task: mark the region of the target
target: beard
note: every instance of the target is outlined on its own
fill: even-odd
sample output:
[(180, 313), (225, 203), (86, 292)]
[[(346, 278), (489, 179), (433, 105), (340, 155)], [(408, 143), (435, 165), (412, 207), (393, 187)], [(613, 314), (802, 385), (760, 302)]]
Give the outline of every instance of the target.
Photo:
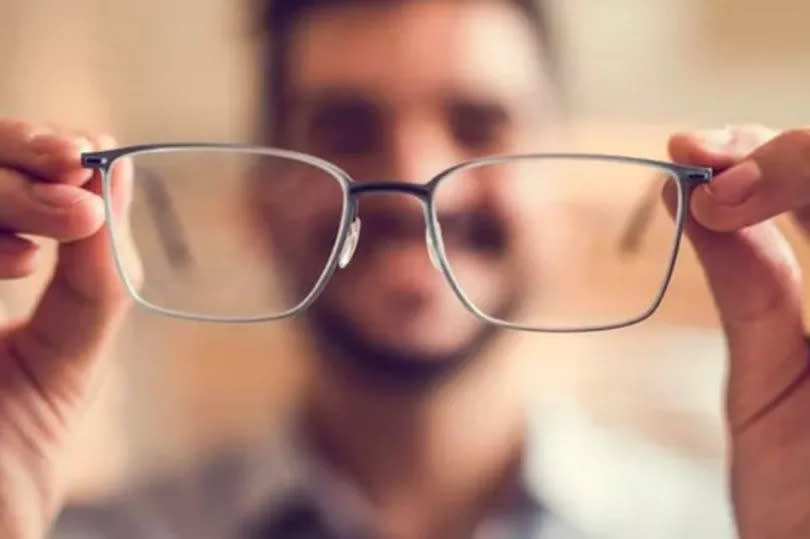
[[(394, 347), (371, 337), (344, 315), (326, 302), (316, 302), (307, 313), (305, 320), (318, 348), (329, 367), (353, 378), (358, 378), (368, 383), (385, 386), (392, 389), (427, 390), (452, 378), (474, 363), (502, 331), (500, 327), (482, 321), (470, 336), (452, 350), (439, 353), (410, 348)], [(518, 308), (520, 293), (514, 293), (503, 299), (494, 315), (498, 318), (507, 319)]]

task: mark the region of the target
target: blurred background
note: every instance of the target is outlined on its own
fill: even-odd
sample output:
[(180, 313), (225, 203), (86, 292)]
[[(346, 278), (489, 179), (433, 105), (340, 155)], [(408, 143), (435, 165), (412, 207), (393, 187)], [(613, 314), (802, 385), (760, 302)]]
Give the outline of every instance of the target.
[[(122, 144), (179, 140), (252, 141), (258, 100), (257, 43), (248, 3), (240, 0), (106, 1), (0, 0), (0, 114), (114, 133)], [(664, 158), (667, 135), (674, 131), (752, 122), (778, 127), (804, 125), (810, 117), (810, 81), (806, 68), (810, 52), (810, 4), (804, 0), (618, 0), (552, 0), (551, 5), (559, 30), (573, 137), (570, 150)], [(560, 479), (558, 497), (563, 504), (590, 488), (590, 509), (572, 508), (597, 519), (611, 511), (609, 491), (594, 486), (619, 477), (626, 482), (646, 480), (622, 474), (608, 456), (623, 452), (620, 440), (629, 437), (667, 448), (675, 456), (703, 461), (713, 473), (722, 474), (725, 455), (721, 409), (724, 351), (711, 300), (691, 250), (686, 247), (661, 310), (647, 323), (625, 330), (587, 336), (514, 335), (507, 352), (533, 356), (538, 394), (554, 414), (547, 433), (547, 475)], [(297, 335), (282, 323), (224, 327), (169, 319), (135, 309), (114, 353), (118, 368), (108, 389), (93, 411), (76, 456), (73, 497), (100, 496), (147, 474), (187, 464), (210, 451), (249, 438), (269, 428), (292, 408), (309, 372)], [(0, 284), (0, 299), (9, 316), (26, 313), (47, 274), (26, 281)], [(802, 241), (793, 241), (807, 268), (810, 258)], [(589, 433), (594, 427), (610, 441), (600, 446)], [(582, 466), (585, 449), (606, 459), (585, 459), (594, 466)], [(659, 472), (679, 474), (677, 465)]]

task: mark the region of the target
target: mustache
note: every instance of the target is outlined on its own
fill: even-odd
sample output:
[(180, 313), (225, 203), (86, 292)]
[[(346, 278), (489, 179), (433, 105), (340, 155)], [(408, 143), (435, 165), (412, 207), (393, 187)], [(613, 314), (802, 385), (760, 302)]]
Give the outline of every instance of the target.
[[(437, 217), (443, 244), (447, 250), (456, 249), (463, 249), (496, 255), (505, 252), (509, 246), (510, 235), (506, 219), (491, 210), (479, 209), (438, 213)], [(368, 211), (361, 211), (358, 216), (362, 224), (360, 236), (359, 250), (375, 249), (398, 242), (405, 243), (416, 241), (424, 241), (426, 224), (424, 214), (420, 212), (403, 210), (391, 211), (378, 210), (369, 208)], [(319, 236), (323, 243), (333, 242), (335, 236), (334, 221), (327, 224), (324, 220), (319, 227)]]

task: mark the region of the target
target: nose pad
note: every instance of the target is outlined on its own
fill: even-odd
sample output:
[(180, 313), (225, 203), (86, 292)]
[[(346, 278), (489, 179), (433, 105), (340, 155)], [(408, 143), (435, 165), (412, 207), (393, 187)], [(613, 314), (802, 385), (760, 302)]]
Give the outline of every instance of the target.
[[(441, 267), (438, 254), (437, 247), (430, 234), (428, 228), (425, 228), (425, 234), (426, 244), (429, 257), (432, 264), (437, 270), (441, 270)], [(435, 223), (435, 226), (438, 227), (438, 223)], [(436, 233), (440, 233), (438, 229)]]
[(356, 250), (359, 240), (361, 225), (361, 220), (355, 217), (350, 226), (349, 232), (339, 256), (338, 263), (340, 269), (343, 269), (348, 266)]

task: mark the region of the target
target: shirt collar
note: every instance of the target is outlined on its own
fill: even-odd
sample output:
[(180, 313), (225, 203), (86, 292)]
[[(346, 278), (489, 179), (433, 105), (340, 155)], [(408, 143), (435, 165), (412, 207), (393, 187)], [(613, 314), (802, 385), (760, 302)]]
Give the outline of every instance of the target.
[[(328, 465), (300, 422), (289, 422), (278, 429), (272, 438), (256, 445), (243, 459), (246, 470), (244, 496), (241, 506), (242, 520), (257, 539), (279, 536), (293, 536), (287, 526), (314, 526), (325, 537), (348, 538), (375, 537), (371, 528), (373, 511), (370, 504), (350, 481)], [(498, 521), (519, 518), (535, 518), (544, 512), (539, 479), (532, 466), (536, 442), (537, 429), (529, 429), (526, 448), (519, 472), (515, 480), (515, 488), (493, 512), (491, 520)], [(317, 530), (305, 530), (310, 533)]]

